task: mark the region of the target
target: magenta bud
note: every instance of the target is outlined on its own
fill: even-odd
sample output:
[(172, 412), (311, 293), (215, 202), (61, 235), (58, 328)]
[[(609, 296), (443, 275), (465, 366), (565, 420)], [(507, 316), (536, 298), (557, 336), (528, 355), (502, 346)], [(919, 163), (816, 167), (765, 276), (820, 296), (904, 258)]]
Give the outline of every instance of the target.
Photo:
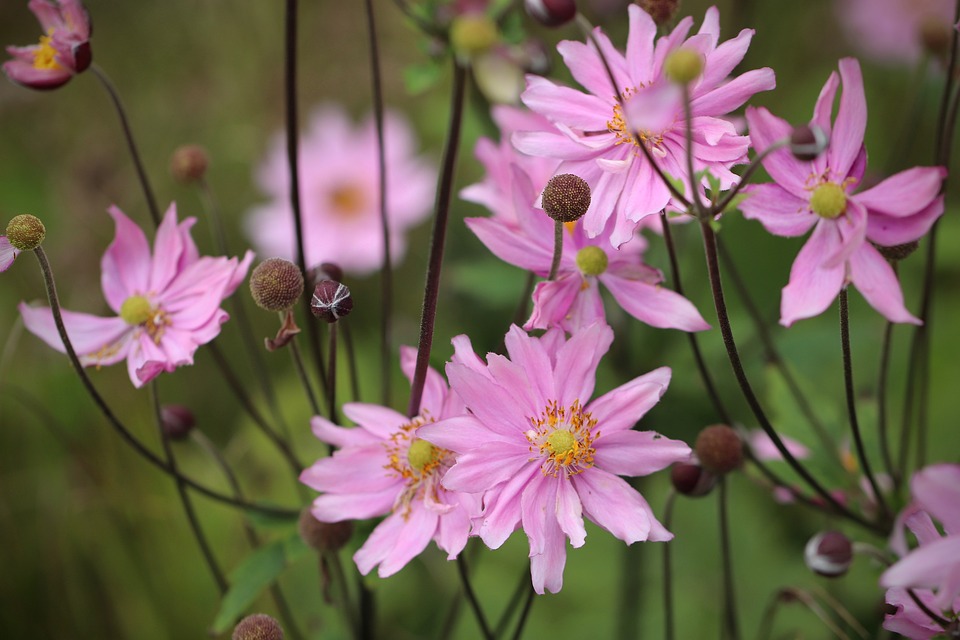
[(575, 0), (525, 0), (524, 4), (528, 14), (543, 25), (549, 27), (559, 27), (571, 21), (577, 15), (577, 8)]
[(195, 425), (195, 417), (192, 411), (187, 407), (180, 405), (170, 404), (161, 407), (161, 425), (166, 437), (172, 440), (184, 440)]
[(671, 481), (675, 490), (682, 495), (690, 497), (701, 497), (707, 495), (712, 490), (716, 483), (716, 476), (707, 471), (698, 464), (686, 463), (675, 463), (671, 468)]
[(316, 285), (311, 302), (311, 311), (317, 318), (332, 323), (349, 314), (353, 307), (353, 302), (349, 288), (337, 281), (331, 280), (323, 280)]
[(793, 129), (790, 138), (790, 148), (791, 152), (798, 160), (805, 161), (811, 161), (818, 157), (826, 148), (828, 143), (828, 138), (825, 132), (818, 125), (803, 125)]
[(844, 534), (837, 531), (827, 531), (816, 534), (807, 544), (804, 553), (805, 561), (808, 567), (817, 574), (827, 577), (837, 577), (846, 573), (853, 560), (853, 549), (851, 541)]

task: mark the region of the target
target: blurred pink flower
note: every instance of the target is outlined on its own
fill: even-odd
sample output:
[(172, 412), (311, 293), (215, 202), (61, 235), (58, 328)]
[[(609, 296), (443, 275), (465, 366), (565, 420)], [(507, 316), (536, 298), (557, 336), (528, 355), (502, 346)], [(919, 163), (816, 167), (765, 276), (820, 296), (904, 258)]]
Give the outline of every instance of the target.
[[(902, 290), (892, 268), (873, 244), (889, 247), (914, 241), (924, 235), (943, 212), (943, 198), (939, 193), (946, 171), (941, 167), (917, 167), (899, 173), (860, 193), (854, 193), (866, 169), (866, 152), (863, 143), (867, 112), (860, 66), (856, 59), (846, 58), (839, 61), (840, 77), (833, 73), (823, 87), (810, 124), (818, 126), (831, 138), (827, 150), (811, 162), (800, 161), (784, 148), (767, 155), (762, 165), (776, 182), (745, 187), (744, 191), (750, 195), (740, 206), (746, 218), (759, 220), (768, 231), (778, 236), (795, 237), (814, 229), (792, 266), (789, 284), (783, 289), (780, 323), (787, 326), (825, 311), (846, 284), (852, 282), (871, 305), (891, 322), (920, 323), (904, 307)], [(747, 108), (751, 136), (758, 153), (791, 133), (792, 127), (763, 108)], [(840, 78), (844, 84), (839, 109), (831, 131), (831, 113)]]
[(457, 454), (456, 464), (448, 471), (442, 482), (449, 490), (483, 493), (484, 510), (474, 529), (489, 547), (497, 549), (521, 523), (529, 539), (532, 581), (537, 593), (560, 591), (566, 555), (566, 537), (575, 548), (585, 543), (583, 515), (628, 544), (642, 540), (665, 541), (673, 537), (656, 519), (644, 498), (618, 475), (640, 476), (654, 473), (690, 456), (690, 448), (682, 442), (668, 439), (652, 431), (633, 431), (633, 426), (661, 397), (670, 381), (670, 369), (664, 367), (637, 378), (590, 402), (597, 366), (613, 340), (613, 331), (599, 322), (565, 339), (562, 331), (554, 329), (535, 339), (513, 325), (504, 340), (510, 358), (488, 353), (486, 363), (475, 354), (467, 336), (454, 337), (455, 354), (446, 371), (452, 388), (463, 400), (471, 413), (420, 428), (420, 437)]
[(637, 6), (629, 6), (630, 28), (625, 57), (599, 28), (593, 31), (626, 102), (620, 105), (596, 48), (576, 41), (562, 41), (557, 47), (575, 80), (586, 89), (586, 93), (531, 74), (523, 100), (528, 107), (556, 123), (554, 132), (518, 132), (512, 137), (520, 152), (562, 159), (558, 173), (574, 173), (588, 182), (594, 195), (583, 226), (593, 238), (603, 233), (611, 216), (616, 222), (610, 237), (615, 247), (631, 239), (640, 219), (663, 210), (671, 200), (670, 193), (633, 141), (632, 130), (638, 130), (641, 139), (663, 171), (688, 183), (685, 148), (686, 122), (680, 89), (665, 78), (662, 65), (669, 54), (682, 46), (704, 57), (703, 74), (690, 85), (694, 171), (709, 169), (725, 190), (739, 179), (729, 168), (745, 160), (749, 139), (736, 133), (735, 126), (721, 117), (737, 109), (755, 93), (775, 87), (774, 72), (768, 68), (749, 71), (729, 81), (728, 77), (747, 51), (754, 31), (744, 29), (737, 38), (719, 45), (719, 14), (715, 7), (708, 10), (698, 34), (687, 38), (693, 22), (689, 16), (680, 21), (672, 33), (655, 41), (657, 28), (650, 16)]
[[(300, 481), (323, 494), (314, 500), (311, 512), (322, 523), (389, 515), (375, 529), (353, 558), (364, 576), (378, 565), (380, 578), (393, 575), (424, 550), (431, 539), (453, 559), (463, 550), (469, 534), (471, 518), (479, 511), (479, 497), (445, 490), (439, 482), (453, 463), (453, 454), (420, 439), (418, 430), (426, 424), (465, 413), (463, 403), (456, 394), (451, 393), (442, 377), (431, 368), (427, 375), (420, 416), (411, 419), (389, 408), (371, 404), (349, 403), (343, 406), (343, 413), (359, 427), (342, 429), (319, 415), (312, 419), (313, 433), (322, 441), (340, 447), (333, 456), (319, 460), (301, 474)], [(416, 349), (402, 348), (401, 365), (408, 379), (412, 379), (416, 358)]]
[[(189, 218), (178, 224), (175, 205), (171, 205), (156, 233), (153, 256), (143, 231), (115, 206), (108, 209), (116, 224), (116, 236), (102, 258), (101, 285), (108, 305), (119, 316), (107, 318), (63, 310), (63, 320), (75, 350), (85, 366), (106, 366), (125, 359), (133, 386), (140, 387), (163, 371), (171, 372), (180, 366), (193, 364), (193, 356), (198, 346), (214, 340), (229, 315), (219, 307), (244, 279), (254, 254), (248, 251), (243, 259), (220, 257), (200, 257), (189, 232), (196, 219)], [(29, 306), (22, 302), (19, 306), (26, 328), (59, 352), (65, 351), (49, 308)]]
[[(752, 429), (749, 435), (749, 444), (755, 456), (762, 461), (779, 461), (783, 460), (783, 456), (774, 444), (770, 437), (761, 429)], [(786, 436), (780, 435), (781, 440), (791, 455), (798, 459), (806, 459), (810, 454), (809, 449), (801, 443), (793, 439)]]
[[(378, 159), (375, 126), (372, 117), (359, 127), (354, 126), (340, 106), (326, 105), (316, 109), (300, 142), (300, 186), (307, 267), (324, 262), (333, 262), (353, 275), (367, 274), (381, 267), (384, 251), (380, 220)], [(397, 262), (405, 252), (404, 232), (428, 216), (433, 202), (436, 172), (430, 163), (415, 155), (416, 143), (413, 132), (401, 114), (389, 112), (384, 116), (387, 171), (387, 209), (390, 226), (392, 258)], [(289, 172), (284, 138), (278, 137), (256, 175), (259, 186), (272, 199), (269, 203), (255, 207), (246, 220), (247, 233), (259, 253), (293, 259), (296, 254), (294, 222), (289, 200)]]
[(63, 85), (76, 74), (85, 70), (91, 64), (91, 53), (89, 41), (91, 30), (90, 19), (80, 0), (62, 0), (58, 3), (47, 0), (30, 0), (28, 7), (36, 16), (45, 32), (37, 45), (23, 47), (7, 46), (7, 52), (14, 58), (3, 64), (3, 71), (13, 82), (34, 89), (52, 89)]
[(0, 272), (7, 271), (21, 251), (12, 246), (8, 239), (5, 235), (0, 235)]
[(919, 59), (924, 47), (924, 38), (943, 38), (944, 44), (948, 44), (955, 6), (954, 0), (837, 0), (835, 4), (843, 25), (848, 32), (850, 42), (868, 56), (877, 60), (888, 62), (912, 62)]

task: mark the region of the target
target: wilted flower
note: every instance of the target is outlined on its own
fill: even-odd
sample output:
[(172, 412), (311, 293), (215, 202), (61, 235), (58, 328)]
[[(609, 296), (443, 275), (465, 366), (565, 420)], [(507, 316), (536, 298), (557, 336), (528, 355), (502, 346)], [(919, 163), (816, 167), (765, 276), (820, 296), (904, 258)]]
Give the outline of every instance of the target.
[(6, 51), (14, 58), (4, 63), (3, 70), (13, 82), (34, 89), (52, 89), (63, 85), (76, 74), (85, 70), (91, 64), (91, 53), (89, 41), (91, 30), (90, 19), (80, 0), (62, 0), (58, 3), (47, 0), (30, 0), (29, 7), (39, 21), (45, 32), (37, 45), (24, 47), (8, 46)]

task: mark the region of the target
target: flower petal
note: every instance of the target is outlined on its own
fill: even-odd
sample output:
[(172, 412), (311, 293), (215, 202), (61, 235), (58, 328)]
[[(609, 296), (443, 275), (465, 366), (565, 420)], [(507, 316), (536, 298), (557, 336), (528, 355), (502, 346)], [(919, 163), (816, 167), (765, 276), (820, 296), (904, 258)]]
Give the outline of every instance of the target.
[(111, 206), (108, 211), (115, 221), (116, 229), (115, 238), (101, 260), (101, 285), (106, 299), (112, 310), (119, 313), (121, 305), (129, 297), (135, 294), (148, 294), (150, 282), (151, 256), (150, 249), (143, 231), (134, 223), (116, 206)]
[(749, 185), (743, 190), (748, 196), (739, 206), (745, 218), (759, 221), (767, 231), (777, 236), (790, 237), (800, 236), (808, 232), (819, 218), (808, 209), (808, 201), (799, 198), (777, 184), (768, 184)]
[(913, 316), (904, 306), (903, 295), (896, 275), (890, 265), (872, 245), (865, 244), (849, 258), (850, 279), (870, 305), (885, 317), (892, 322), (918, 324), (922, 324), (920, 320)]
[(569, 406), (578, 400), (583, 404), (587, 403), (594, 390), (596, 369), (602, 356), (607, 352), (613, 340), (613, 331), (606, 324), (596, 323), (575, 333), (557, 352), (554, 373), (558, 403), (562, 406)]
[(658, 402), (665, 392), (670, 381), (672, 373), (670, 367), (661, 367), (628, 382), (592, 401), (587, 408), (593, 418), (597, 420), (600, 430), (606, 435), (631, 428)]
[(947, 171), (942, 167), (914, 167), (891, 176), (873, 187), (857, 194), (856, 201), (867, 208), (871, 213), (875, 211), (893, 217), (905, 217), (916, 213), (927, 207), (939, 194)]
[(920, 506), (943, 524), (947, 534), (956, 536), (960, 534), (960, 512), (958, 508), (960, 504), (960, 465), (952, 464), (935, 464), (927, 467), (915, 473), (911, 481), (911, 492), (915, 500)]
[(652, 285), (645, 282), (619, 277), (611, 273), (600, 275), (600, 280), (606, 287), (624, 310), (632, 316), (653, 327), (678, 329), (684, 331), (702, 331), (710, 328), (696, 308), (688, 299), (669, 289), (658, 285)]
[(835, 255), (840, 247), (840, 235), (835, 226), (827, 221), (821, 220), (816, 226), (812, 234), (798, 254), (791, 269), (790, 280), (782, 292), (781, 307), (781, 324), (788, 327), (798, 320), (815, 316), (823, 312), (835, 299), (844, 283), (845, 269), (842, 264), (828, 268), (823, 266), (824, 256)]
[(852, 58), (845, 58), (838, 61), (843, 90), (840, 100), (840, 104), (827, 152), (829, 166), (835, 179), (841, 180), (847, 177), (863, 144), (867, 117), (867, 108), (861, 71), (858, 60)]

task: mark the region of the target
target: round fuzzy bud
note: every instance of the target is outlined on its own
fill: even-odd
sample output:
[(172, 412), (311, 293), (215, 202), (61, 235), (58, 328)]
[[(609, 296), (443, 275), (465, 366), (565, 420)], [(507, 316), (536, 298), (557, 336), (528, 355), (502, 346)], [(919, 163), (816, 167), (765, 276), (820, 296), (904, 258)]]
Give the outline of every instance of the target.
[(685, 463), (675, 463), (671, 468), (671, 481), (675, 490), (682, 495), (690, 497), (700, 497), (708, 494), (716, 484), (716, 477), (697, 464)]
[(921, 23), (919, 27), (919, 35), (925, 49), (935, 56), (945, 56), (949, 51), (951, 45), (952, 33), (951, 26), (945, 21), (934, 16), (928, 16)]
[(338, 281), (330, 280), (323, 280), (316, 285), (311, 303), (311, 311), (317, 318), (332, 323), (349, 314), (353, 307), (353, 301), (348, 287)]
[(242, 619), (235, 628), (232, 635), (232, 640), (284, 640), (284, 633), (282, 628), (276, 620), (270, 616), (265, 614), (253, 614)]
[(701, 431), (695, 443), (694, 451), (702, 466), (711, 473), (718, 475), (722, 475), (739, 467), (743, 460), (743, 444), (735, 430), (726, 425), (712, 425)]
[(809, 540), (805, 548), (804, 555), (807, 566), (817, 574), (827, 577), (837, 577), (846, 573), (852, 562), (853, 556), (853, 549), (851, 541), (844, 534), (837, 531), (826, 531), (817, 534)]
[(917, 240), (911, 242), (892, 246), (883, 246), (871, 243), (888, 261), (896, 262), (904, 259), (913, 253), (919, 246), (919, 241)]
[(304, 279), (298, 267), (289, 261), (279, 258), (269, 258), (258, 265), (253, 271), (250, 278), (250, 288), (252, 296), (257, 305), (266, 311), (281, 311), (291, 308), (300, 298), (304, 290)]
[(637, 4), (650, 15), (654, 22), (659, 26), (661, 26), (671, 21), (678, 11), (680, 4), (680, 0), (637, 0)]
[(577, 13), (577, 8), (575, 0), (525, 0), (524, 5), (528, 14), (546, 27), (559, 27), (573, 20)]
[(585, 214), (591, 203), (591, 193), (589, 185), (581, 178), (573, 174), (559, 174), (550, 179), (544, 189), (542, 196), (543, 208), (547, 215), (559, 222), (574, 222)]
[(489, 17), (482, 13), (462, 15), (455, 18), (450, 27), (450, 42), (454, 50), (458, 55), (471, 58), (483, 53), (490, 49), (500, 38), (496, 23)]
[(353, 521), (344, 521), (331, 523), (321, 522), (316, 519), (308, 509), (304, 509), (301, 513), (298, 526), (299, 533), (304, 542), (313, 549), (319, 552), (326, 551), (336, 551), (344, 547), (349, 541), (353, 532)]
[(687, 84), (698, 78), (702, 72), (704, 63), (702, 56), (697, 52), (688, 48), (679, 48), (668, 55), (664, 63), (664, 72), (669, 79), (678, 84)]
[(208, 155), (204, 149), (197, 145), (185, 145), (177, 148), (171, 156), (170, 171), (176, 181), (186, 184), (197, 181), (203, 178), (208, 167), (209, 163)]
[(161, 426), (167, 438), (178, 441), (185, 439), (195, 424), (195, 417), (192, 411), (183, 405), (165, 405), (161, 407)]
[(45, 228), (42, 222), (34, 216), (29, 214), (23, 214), (14, 217), (9, 222), (6, 228), (6, 235), (11, 245), (15, 248), (21, 251), (31, 251), (37, 248), (42, 242), (45, 236)]
[(790, 138), (790, 151), (798, 160), (805, 161), (811, 161), (818, 157), (827, 147), (828, 139), (823, 129), (815, 125), (804, 125), (793, 128)]

